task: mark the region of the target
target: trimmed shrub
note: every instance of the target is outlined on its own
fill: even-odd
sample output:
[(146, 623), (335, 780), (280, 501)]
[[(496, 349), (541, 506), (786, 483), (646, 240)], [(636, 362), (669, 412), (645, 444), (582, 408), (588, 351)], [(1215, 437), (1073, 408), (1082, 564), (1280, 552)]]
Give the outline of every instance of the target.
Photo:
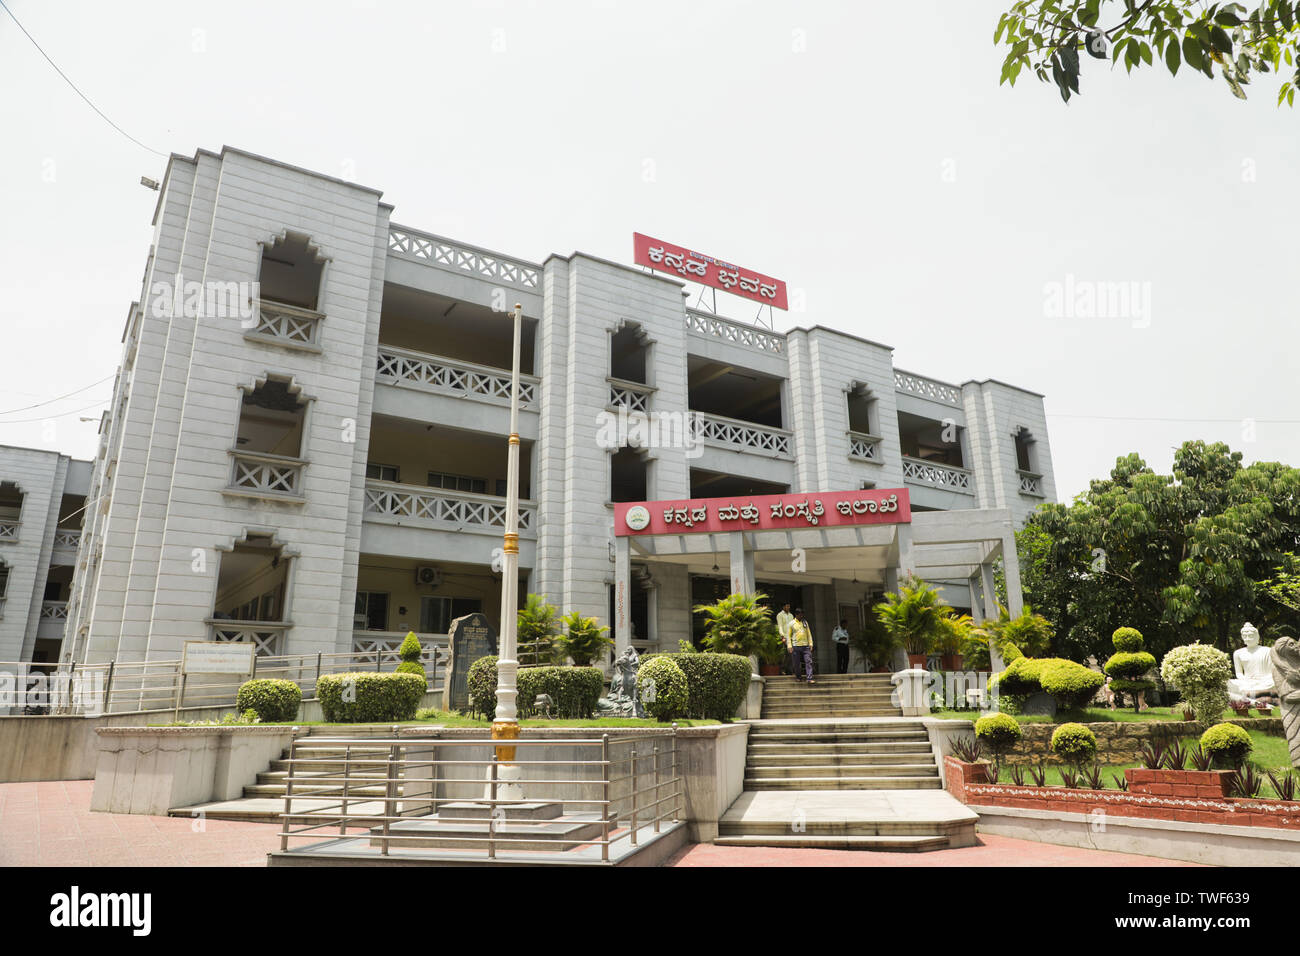
[(1140, 631), (1130, 627), (1120, 627), (1112, 634), (1112, 642), (1117, 651), (1104, 665), (1104, 671), (1112, 678), (1111, 687), (1115, 691), (1132, 695), (1134, 713), (1139, 712), (1140, 695), (1154, 687), (1155, 683), (1144, 676), (1157, 666), (1154, 656), (1141, 650), (1145, 641)]
[(1218, 720), (1228, 705), (1227, 681), (1233, 676), (1232, 659), (1224, 652), (1209, 645), (1196, 643), (1171, 649), (1161, 662), (1161, 675), (1165, 682), (1178, 690), (1184, 700), (1192, 707), (1197, 720), (1208, 725)]
[(498, 656), (488, 654), (472, 663), (467, 674), (467, 682), (469, 706), (470, 713), (490, 717), (494, 716), (496, 707), (497, 671)]
[(1054, 659), (1049, 659), (1049, 663), (1040, 669), (1039, 683), (1043, 691), (1053, 697), (1061, 708), (1076, 709), (1084, 707), (1089, 703), (1104, 684), (1103, 675), (1073, 661)]
[(688, 684), (685, 674), (675, 662), (667, 657), (658, 657), (647, 661), (638, 671), (637, 684), (642, 704), (647, 714), (659, 721), (669, 721), (685, 715), (689, 702)]
[(1019, 723), (1010, 715), (998, 713), (979, 718), (975, 723), (974, 730), (977, 740), (983, 748), (997, 756), (1002, 756), (1011, 751), (1022, 739), (1023, 733)]
[(668, 653), (651, 655), (646, 661), (658, 658), (668, 658), (675, 662), (685, 675), (688, 694), (687, 717), (726, 720), (731, 720), (746, 697), (753, 671), (748, 658), (737, 655), (712, 653)]
[[(600, 669), (595, 667), (545, 666), (522, 668), (517, 671), (517, 714), (521, 719), (539, 715), (534, 705), (537, 695), (548, 694), (552, 701), (552, 716), (567, 719), (583, 719), (591, 717), (604, 689), (604, 676)], [(492, 675), (495, 684), (497, 667), (493, 658)], [(493, 697), (495, 703), (495, 686)]]
[(1122, 653), (1131, 653), (1141, 651), (1144, 646), (1144, 638), (1140, 631), (1131, 627), (1120, 627), (1113, 632), (1112, 643), (1116, 650)]
[(421, 699), (427, 690), (427, 681), (418, 674), (359, 672), (322, 676), (317, 682), (317, 695), (320, 700), (325, 720), (329, 722), (370, 722), (410, 720), (414, 718)]
[(254, 711), (261, 721), (270, 722), (292, 721), (297, 718), (302, 696), (301, 688), (293, 681), (281, 679), (253, 679), (242, 684), (238, 690), (235, 704), (237, 713), (242, 714), (250, 710)]
[(395, 673), (411, 673), (426, 677), (426, 672), (421, 660), (422, 652), (422, 647), (415, 633), (410, 630), (399, 647), (398, 654), (401, 661), (395, 669)]
[(1076, 723), (1066, 723), (1059, 726), (1052, 735), (1050, 746), (1053, 751), (1071, 766), (1078, 767), (1091, 762), (1095, 759), (1097, 748), (1096, 738), (1092, 731), (1082, 724)]
[(1210, 756), (1215, 767), (1225, 769), (1240, 767), (1250, 752), (1253, 745), (1249, 735), (1244, 729), (1234, 724), (1222, 722), (1207, 729), (1200, 738), (1200, 744), (1202, 751)]

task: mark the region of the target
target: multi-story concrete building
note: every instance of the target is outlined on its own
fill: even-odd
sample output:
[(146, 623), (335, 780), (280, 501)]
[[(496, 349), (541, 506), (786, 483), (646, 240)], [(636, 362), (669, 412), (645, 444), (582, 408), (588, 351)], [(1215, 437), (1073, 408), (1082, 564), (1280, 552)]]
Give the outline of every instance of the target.
[(51, 663), (59, 660), (87, 496), (91, 475), (91, 463), (48, 451), (0, 446), (0, 662)]
[[(378, 191), (228, 148), (170, 160), (160, 191), (141, 298), (129, 311), (113, 407), (103, 420), (81, 558), (85, 570), (73, 595), (65, 657), (92, 662), (178, 656), (185, 640), (245, 639), (269, 654), (363, 650), (406, 633), (442, 634), (451, 619), (474, 609), (498, 617), (505, 485), (512, 306), (524, 307), (519, 592), (537, 591), (565, 609), (612, 620), (615, 501), (906, 487), (915, 511), (995, 510), (1018, 521), (1054, 492), (1042, 396), (995, 380), (948, 384), (894, 368), (889, 346), (819, 326), (776, 332), (688, 308), (680, 281), (581, 253), (530, 262), (395, 224)], [(695, 563), (633, 558), (627, 641), (672, 648), (693, 632), (691, 606), (727, 586), (716, 556)], [(877, 567), (805, 585), (789, 576), (757, 581), (769, 593), (809, 604), (823, 622), (887, 583)], [(608, 424), (620, 411), (697, 421), (699, 441), (627, 442)], [(965, 570), (945, 586), (954, 605), (973, 606)]]

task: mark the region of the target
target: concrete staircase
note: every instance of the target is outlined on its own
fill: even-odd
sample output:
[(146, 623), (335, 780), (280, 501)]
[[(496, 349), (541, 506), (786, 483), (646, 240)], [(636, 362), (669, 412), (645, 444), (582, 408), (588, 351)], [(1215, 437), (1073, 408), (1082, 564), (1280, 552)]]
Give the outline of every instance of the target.
[(923, 723), (899, 719), (886, 721), (758, 721), (751, 726), (748, 741), (744, 787), (745, 791), (773, 790), (830, 790), (941, 789), (939, 771)]
[[(303, 793), (305, 785), (315, 788), (310, 782), (312, 776), (335, 777), (344, 774), (346, 745), (339, 745), (306, 754), (299, 752), (299, 764), (295, 777), (295, 793)], [(289, 768), (289, 751), (284, 751), (279, 759), (272, 761), (267, 770), (258, 774), (255, 783), (244, 788), (244, 799), (265, 798), (284, 799)], [(384, 781), (385, 769), (378, 766), (358, 769), (354, 766), (349, 774), (348, 799), (384, 799), (385, 783), (366, 783), (370, 780)], [(359, 725), (355, 727), (310, 727), (302, 739), (316, 737), (363, 739), (387, 738), (393, 734), (390, 725)], [(342, 783), (322, 788), (321, 797), (342, 795)], [(371, 762), (378, 756), (373, 750), (360, 755)]]
[(764, 719), (835, 717), (901, 716), (901, 710), (891, 701), (895, 689), (888, 674), (817, 675), (813, 684), (802, 683), (789, 676), (767, 677), (764, 689), (761, 714)]

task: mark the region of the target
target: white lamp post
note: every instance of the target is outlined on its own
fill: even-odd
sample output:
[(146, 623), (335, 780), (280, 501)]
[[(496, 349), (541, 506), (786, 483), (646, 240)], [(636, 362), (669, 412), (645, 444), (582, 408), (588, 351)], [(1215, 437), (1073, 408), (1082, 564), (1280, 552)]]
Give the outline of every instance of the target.
[[(517, 303), (513, 312), (513, 355), (510, 412), (510, 432), (508, 443), (506, 520), (504, 537), (498, 668), (497, 702), (492, 729), (492, 739), (500, 742), (519, 738), (516, 701), (517, 689), (518, 519), (518, 474), (519, 452), (518, 418), (522, 305)], [(521, 768), (514, 763), (516, 747), (498, 745), (495, 749), (498, 765), (498, 799), (522, 800), (522, 791), (518, 783)]]

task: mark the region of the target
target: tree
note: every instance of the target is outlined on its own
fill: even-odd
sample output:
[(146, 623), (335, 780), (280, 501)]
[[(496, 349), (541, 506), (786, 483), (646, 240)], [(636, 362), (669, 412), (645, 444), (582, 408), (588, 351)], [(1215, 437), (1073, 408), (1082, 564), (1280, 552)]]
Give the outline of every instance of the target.
[(1213, 79), (1216, 67), (1234, 96), (1244, 99), (1252, 75), (1272, 72), (1284, 76), (1278, 92), (1278, 103), (1293, 104), (1296, 88), (1300, 83), (1300, 4), (1295, 0), (1263, 0), (1252, 10), (1239, 3), (1205, 3), (1200, 0), (1020, 0), (999, 18), (993, 43), (1007, 46), (1000, 82), (1014, 82), (1026, 67), (1041, 81), (1054, 81), (1064, 101), (1080, 93), (1081, 53), (1116, 66), (1122, 62), (1128, 72), (1161, 62), (1175, 77), (1182, 66)]
[(1175, 452), (1172, 475), (1156, 475), (1136, 453), (1119, 458), (1108, 479), (1095, 480), (1072, 504), (1044, 504), (1030, 518), (1017, 540), (1025, 597), (1056, 626), (1055, 652), (1077, 659), (1109, 657), (1110, 635), (1118, 624), (1137, 628), (1146, 636), (1147, 648), (1159, 657), (1173, 647), (1195, 639), (1230, 650), (1232, 635), (1248, 619), (1267, 629), (1300, 620), (1295, 610), (1269, 597), (1263, 586), (1290, 553), (1300, 551), (1300, 470), (1276, 463), (1241, 464), (1241, 454), (1220, 443), (1189, 441)]

